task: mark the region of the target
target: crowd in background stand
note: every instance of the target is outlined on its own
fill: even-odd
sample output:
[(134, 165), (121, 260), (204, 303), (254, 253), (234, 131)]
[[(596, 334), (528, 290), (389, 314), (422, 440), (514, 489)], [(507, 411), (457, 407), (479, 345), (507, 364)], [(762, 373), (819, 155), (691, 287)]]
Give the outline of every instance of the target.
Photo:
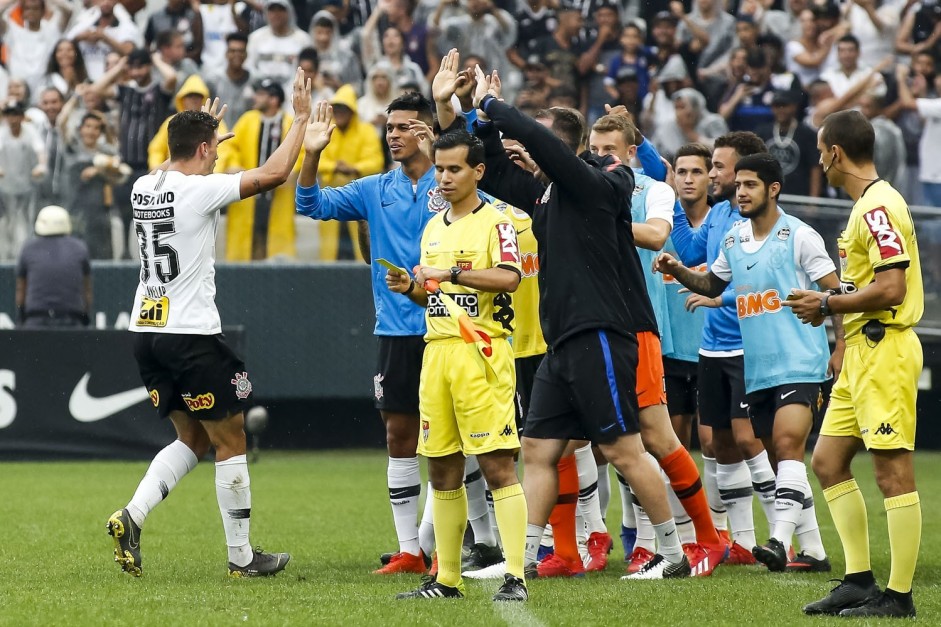
[[(635, 116), (643, 132), (667, 159), (685, 142), (707, 143), (731, 129), (758, 132), (785, 169), (784, 194), (830, 196), (819, 166), (815, 132), (831, 111), (856, 107), (874, 123), (878, 169), (913, 204), (941, 205), (941, 75), (935, 75), (941, 51), (941, 0), (619, 0), (168, 0), (164, 3), (133, 0), (0, 0), (0, 204), (0, 261), (14, 260), (29, 237), (38, 208), (54, 203), (70, 210), (74, 234), (86, 241), (93, 260), (136, 256), (128, 191), (136, 178), (167, 158), (166, 120), (178, 110), (197, 108), (207, 97), (218, 97), (229, 106), (224, 122), (237, 136), (219, 147), (218, 171), (233, 172), (258, 166), (271, 154), (290, 124), (289, 84), (297, 65), (314, 81), (314, 99), (332, 101), (339, 128), (319, 170), (324, 184), (337, 185), (393, 167), (384, 138), (385, 107), (398, 93), (414, 90), (426, 93), (446, 50), (457, 47), (466, 63), (500, 71), (506, 98), (530, 114), (551, 106), (578, 107), (591, 121), (603, 114), (605, 104), (624, 104)], [(229, 207), (219, 260), (296, 259), (302, 238), (295, 231), (292, 180), (285, 188)], [(359, 258), (355, 229), (319, 224), (319, 259)]]

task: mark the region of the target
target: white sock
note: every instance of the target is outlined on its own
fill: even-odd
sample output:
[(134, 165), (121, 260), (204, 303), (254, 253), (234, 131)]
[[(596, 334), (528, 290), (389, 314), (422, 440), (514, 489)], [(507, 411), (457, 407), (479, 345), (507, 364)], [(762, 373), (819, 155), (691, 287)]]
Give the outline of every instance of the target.
[(590, 444), (575, 451), (579, 483), (578, 514), (583, 518), (585, 531), (588, 535), (598, 532), (606, 534), (607, 530), (602, 515), (602, 511), (599, 500), (598, 485), (599, 478), (598, 467), (594, 458)]
[(754, 490), (765, 514), (769, 528), (769, 535), (773, 534), (776, 511), (775, 502), (775, 476), (766, 450), (764, 450), (754, 457), (745, 461), (750, 472)]
[(387, 480), (394, 523), (399, 545), (399, 551), (415, 555), (420, 552), (417, 521), (421, 482), (418, 458), (394, 458), (390, 457), (387, 470)]
[(616, 471), (616, 475), (618, 480), (618, 485), (622, 506), (622, 526), (631, 529), (635, 529), (637, 525), (633, 503), (634, 499), (626, 480), (620, 473)]
[(476, 456), (467, 456), (465, 463), (465, 487), (468, 505), (468, 517), (474, 536), (474, 542), (491, 546), (496, 546), (496, 540), (492, 531), (486, 496), (486, 485)]
[(525, 547), (524, 565), (536, 563), (538, 551), (544, 532), (544, 528), (531, 524), (527, 524)]
[(797, 536), (802, 552), (817, 559), (823, 559), (827, 556), (821, 537), (815, 513), (815, 507), (811, 488), (809, 482), (805, 485), (806, 491), (806, 495), (803, 505), (801, 516), (796, 527)]
[(198, 460), (194, 452), (180, 440), (176, 440), (163, 449), (155, 456), (127, 507), (130, 516), (138, 526), (142, 527), (147, 516), (169, 493), (185, 475), (196, 467)]
[(756, 544), (752, 506), (753, 490), (751, 476), (747, 466), (743, 461), (735, 464), (717, 464), (717, 470), (716, 477), (721, 499), (726, 508), (730, 523), (733, 541), (738, 543), (748, 550), (754, 548)]
[(683, 545), (697, 542), (696, 539), (695, 529), (691, 518), (686, 511), (673, 489), (668, 476), (661, 470), (662, 477), (664, 481), (667, 495), (680, 543)]
[(796, 526), (802, 514), (804, 500), (806, 496), (804, 489), (808, 485), (806, 467), (803, 462), (792, 460), (781, 460), (778, 465), (778, 471), (775, 504), (775, 522), (772, 537), (780, 541), (786, 549), (790, 548)]
[(646, 512), (639, 502), (634, 494), (631, 494), (636, 523), (636, 537), (634, 549), (641, 548), (646, 549), (652, 553), (656, 553), (656, 536), (654, 528)]
[(215, 463), (216, 474), (215, 479), (217, 499), (222, 518), (228, 551), (228, 560), (237, 566), (246, 566), (252, 561), (252, 554), (249, 535), (251, 508), (251, 499), (250, 480), (246, 455), (242, 454)]
[(678, 536), (677, 530), (673, 519), (653, 526), (659, 546), (658, 553), (671, 563), (678, 563), (682, 561), (684, 554)]
[(611, 492), (609, 468), (608, 463), (598, 465), (598, 488), (599, 506), (603, 520), (606, 519), (607, 512), (610, 502)]
[(703, 460), (704, 470), (702, 479), (714, 526), (718, 531), (727, 530), (727, 514), (725, 506), (721, 499), (716, 478), (716, 468), (717, 466), (715, 458), (710, 458), (703, 455)]
[(426, 556), (430, 558), (435, 549), (434, 523), (433, 520), (432, 491), (431, 481), (427, 482), (426, 498), (423, 513), (420, 525), (418, 529), (418, 540), (420, 549)]

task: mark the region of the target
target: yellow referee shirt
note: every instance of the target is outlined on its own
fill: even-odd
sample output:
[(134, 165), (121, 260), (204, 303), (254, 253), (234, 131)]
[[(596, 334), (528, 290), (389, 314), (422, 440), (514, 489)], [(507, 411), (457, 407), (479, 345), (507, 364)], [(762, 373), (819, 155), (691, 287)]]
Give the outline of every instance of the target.
[(907, 292), (902, 304), (885, 311), (844, 314), (845, 337), (849, 338), (859, 333), (868, 320), (875, 319), (889, 326), (902, 329), (912, 327), (921, 319), (924, 308), (924, 296), (917, 241), (912, 217), (906, 201), (888, 182), (880, 180), (868, 186), (852, 210), (846, 228), (839, 240), (842, 290), (847, 293), (861, 289), (872, 282), (877, 272), (892, 268), (904, 268)]
[(538, 280), (539, 264), (536, 239), (532, 231), (532, 218), (524, 212), (499, 200), (493, 206), (510, 219), (516, 230), (520, 251), (522, 276), (520, 284), (513, 296), (514, 309), (516, 314), (515, 328), (512, 338), (515, 357), (520, 358), (546, 354), (547, 346), (542, 333), (539, 315), (539, 291)]
[[(453, 223), (448, 221), (449, 210), (440, 212), (426, 225), (421, 242), (421, 265), (446, 269), (457, 266), (466, 271), (502, 267), (521, 273), (521, 262), (516, 230), (508, 218), (488, 203), (484, 202), (474, 211)], [(512, 334), (515, 317), (512, 294), (483, 292), (461, 285), (442, 283), (442, 290), (463, 307), (478, 328), (493, 338), (506, 338)], [(427, 331), (425, 341), (460, 337), (457, 324), (449, 316), (446, 308), (435, 295), (430, 294), (426, 314)]]

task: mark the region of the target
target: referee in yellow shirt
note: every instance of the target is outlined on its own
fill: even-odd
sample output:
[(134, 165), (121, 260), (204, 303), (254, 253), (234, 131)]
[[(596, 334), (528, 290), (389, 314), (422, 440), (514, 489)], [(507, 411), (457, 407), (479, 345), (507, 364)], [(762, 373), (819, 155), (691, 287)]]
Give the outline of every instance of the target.
[[(514, 314), (511, 293), (517, 289), (521, 278), (521, 265), (516, 230), (505, 215), (478, 197), (477, 184), (484, 174), (484, 147), (480, 140), (462, 130), (443, 134), (434, 144), (435, 171), (439, 189), (451, 206), (431, 219), (422, 235), (420, 265), (415, 268), (415, 281), (391, 271), (386, 277), (390, 290), (404, 294), (426, 309), (427, 334), (419, 386), (419, 405), (421, 424), (418, 453), (428, 458), (439, 570), (436, 579), (426, 582), (416, 590), (400, 594), (398, 598), (460, 598), (465, 595), (461, 575), (461, 548), (467, 521), (467, 500), (464, 485), (465, 455), (476, 455), (493, 496), (494, 511), (505, 553), (507, 574), (493, 601), (525, 601), (529, 598), (522, 571), (528, 509), (514, 464), (514, 456), (520, 446), (514, 410), (515, 380), (513, 350), (507, 338), (512, 334)], [(465, 310), (476, 326), (492, 339), (492, 351), (487, 368), (482, 368), (480, 355), (462, 339), (457, 325), (439, 298), (421, 288), (427, 279), (434, 279)]]
[[(905, 199), (888, 183), (880, 179), (873, 162), (874, 132), (871, 124), (858, 111), (844, 111), (828, 115), (817, 136), (821, 162), (829, 184), (843, 189), (856, 201), (839, 242), (841, 290), (835, 294), (797, 290), (795, 299), (784, 302), (805, 322), (819, 326), (828, 315), (843, 315), (846, 345), (843, 367), (837, 378), (813, 457), (813, 470), (819, 479), (845, 553), (847, 575), (827, 597), (804, 607), (804, 613), (872, 618), (916, 616), (911, 590), (920, 542), (922, 522), (920, 504), (914, 481), (913, 453), (915, 441), (917, 384), (923, 365), (922, 346), (913, 329), (923, 315), (924, 297), (917, 241), (912, 217)], [(871, 452), (877, 484), (884, 496), (891, 552), (891, 568), (886, 591), (880, 592), (871, 569), (866, 505), (849, 466), (861, 443)]]

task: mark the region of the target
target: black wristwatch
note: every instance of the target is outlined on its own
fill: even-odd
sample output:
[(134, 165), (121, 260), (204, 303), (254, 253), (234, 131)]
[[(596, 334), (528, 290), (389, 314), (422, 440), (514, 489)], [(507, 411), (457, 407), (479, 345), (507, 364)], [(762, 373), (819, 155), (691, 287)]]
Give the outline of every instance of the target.
[(450, 283), (457, 285), (458, 283), (458, 276), (462, 273), (463, 269), (459, 266), (455, 266), (450, 268)]
[(820, 304), (819, 311), (822, 316), (827, 317), (833, 314), (833, 313), (828, 303), (828, 301), (831, 295), (829, 292), (823, 295), (822, 299)]

